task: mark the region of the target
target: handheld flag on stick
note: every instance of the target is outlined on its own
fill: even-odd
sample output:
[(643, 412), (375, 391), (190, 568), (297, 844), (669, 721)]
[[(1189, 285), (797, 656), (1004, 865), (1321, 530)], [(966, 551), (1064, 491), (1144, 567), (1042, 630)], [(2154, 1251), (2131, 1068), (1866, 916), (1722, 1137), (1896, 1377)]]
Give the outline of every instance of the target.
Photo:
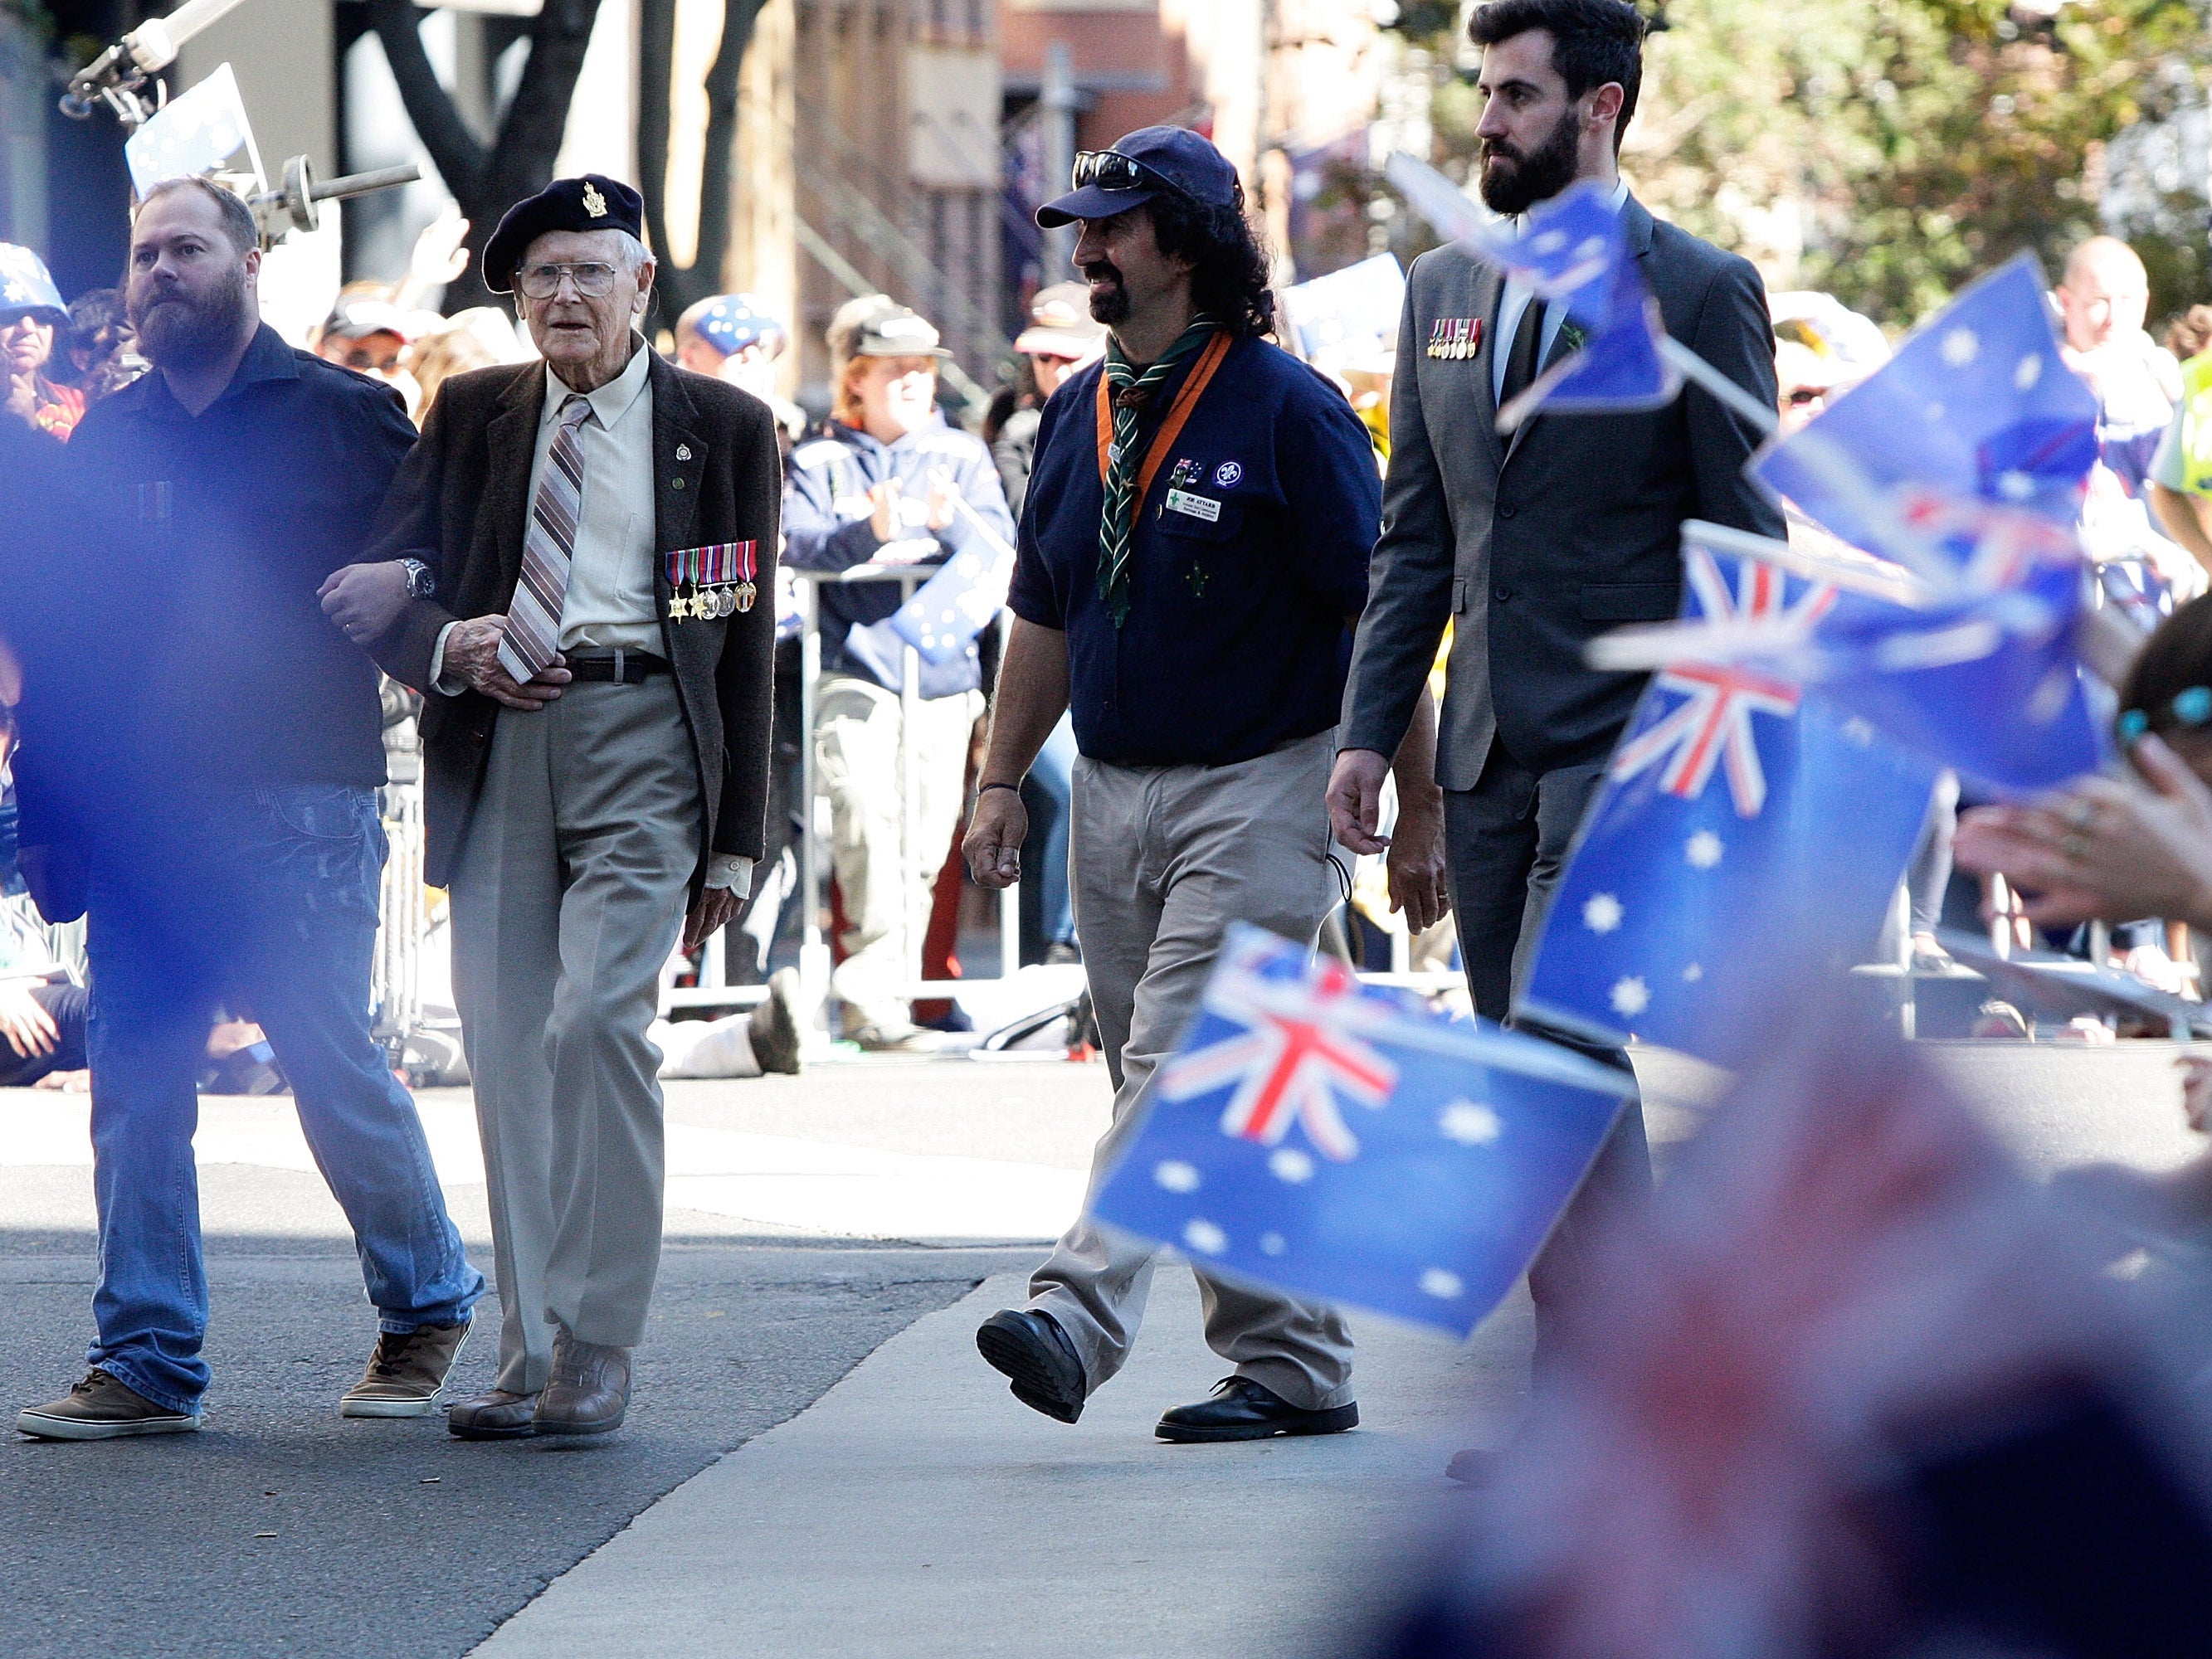
[[(1779, 961), (1841, 954), (1847, 962), (1871, 944), (1924, 818), (1936, 768), (1876, 738), (1874, 730), (1771, 668), (1748, 663), (1680, 660), (1660, 668), (1615, 753), (1549, 914), (1522, 1009), (1551, 1027), (1612, 1043), (1632, 1035), (1727, 1065), (1739, 1063), (1740, 1011), (1763, 1002)], [(1706, 628), (1766, 629), (1804, 635), (1839, 602), (1834, 589), (1801, 581), (1760, 561), (1724, 558), (1686, 534), (1684, 615)]]
[(196, 85), (171, 100), (127, 138), (124, 149), (135, 193), (142, 197), (155, 182), (214, 172), (243, 147), (258, 187), (265, 187), (261, 162), (232, 67), (227, 62)]
[(1657, 303), (1645, 287), (1619, 218), (1604, 191), (1594, 183), (1580, 183), (1529, 213), (1527, 228), (1517, 234), (1484, 217), (1450, 180), (1416, 157), (1397, 151), (1385, 163), (1387, 178), (1433, 227), (1551, 302), (1564, 304), (1580, 343), (1498, 412), (1498, 428), (1509, 433), (1540, 407), (1566, 413), (1651, 409), (1672, 402), (1685, 379), (1692, 380), (1765, 431), (1774, 430), (1777, 414), (1665, 333)]
[(1525, 1271), (1601, 1147), (1633, 1079), (1547, 1042), (1489, 1025), (1457, 1024), (1437, 1017), (1409, 994), (1362, 986), (1346, 967), (1253, 927), (1233, 927), (1181, 1050), (1156, 1076), (1140, 1134), (1092, 1200), (1097, 1221), (1179, 1246), (1204, 1267), (1272, 1283), (1298, 1294), (1360, 1305), (1465, 1336)]

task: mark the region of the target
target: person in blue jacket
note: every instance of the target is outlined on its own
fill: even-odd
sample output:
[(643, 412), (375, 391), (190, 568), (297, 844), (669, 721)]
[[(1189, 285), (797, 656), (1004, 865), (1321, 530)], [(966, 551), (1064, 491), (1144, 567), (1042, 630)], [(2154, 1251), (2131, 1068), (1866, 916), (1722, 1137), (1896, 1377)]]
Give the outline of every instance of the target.
[[(905, 821), (906, 780), (901, 769), (901, 651), (881, 627), (902, 603), (899, 583), (876, 581), (819, 585), (822, 660), (814, 738), (821, 786), (832, 801), (834, 864), (844, 913), (843, 958), (832, 976), (840, 1033), (869, 1048), (903, 1048), (927, 1043), (898, 988), (917, 976), (933, 884), (961, 819), (969, 740), (984, 700), (975, 643), (941, 664), (921, 663), (921, 702), (910, 745), (918, 806), (910, 836)], [(949, 356), (928, 321), (880, 295), (848, 302), (828, 329), (835, 399), (823, 434), (793, 452), (785, 511), (786, 565), (794, 570), (838, 573), (859, 567), (932, 565), (972, 549), (995, 567), (1009, 552), (1014, 534), (998, 471), (981, 441), (946, 423), (936, 404), (938, 362)]]

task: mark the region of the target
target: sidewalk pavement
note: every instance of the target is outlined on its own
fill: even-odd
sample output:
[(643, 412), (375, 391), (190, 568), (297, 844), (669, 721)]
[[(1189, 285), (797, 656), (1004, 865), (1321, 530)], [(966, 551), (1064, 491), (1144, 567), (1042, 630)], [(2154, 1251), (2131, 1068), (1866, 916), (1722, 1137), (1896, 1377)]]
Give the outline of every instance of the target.
[(578, 1653), (653, 1653), (659, 1659), (842, 1659), (872, 1651), (911, 1659), (1272, 1659), (1326, 1651), (1369, 1609), (1346, 1606), (1346, 1576), (1452, 1501), (1443, 1464), (1455, 1447), (1492, 1441), (1512, 1419), (1531, 1326), (1526, 1297), (1516, 1296), (1468, 1346), (1371, 1318), (1356, 1320), (1362, 1426), (1348, 1435), (1210, 1446), (1168, 1446), (1151, 1436), (1160, 1411), (1203, 1396), (1228, 1367), (1203, 1346), (1195, 1284), (1181, 1264), (1163, 1261), (1132, 1362), (1070, 1428), (1021, 1407), (975, 1353), (974, 1328), (994, 1310), (1022, 1301), (1022, 1278), (1006, 1273), (890, 1340), (808, 1410), (718, 1461), (647, 1511), (474, 1650), (480, 1659), (570, 1659)]

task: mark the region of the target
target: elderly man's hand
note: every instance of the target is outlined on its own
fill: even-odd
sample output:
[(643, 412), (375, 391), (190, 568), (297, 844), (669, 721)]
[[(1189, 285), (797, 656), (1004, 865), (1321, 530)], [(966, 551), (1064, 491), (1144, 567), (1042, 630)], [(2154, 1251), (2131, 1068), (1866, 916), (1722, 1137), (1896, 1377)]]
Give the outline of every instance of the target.
[(0, 984), (0, 1035), (17, 1056), (27, 1059), (51, 1054), (58, 1045), (59, 1030), (46, 1009), (35, 1000), (28, 985), (21, 981)]
[(406, 570), (399, 562), (350, 564), (334, 572), (323, 582), (318, 594), (325, 614), (356, 645), (365, 646), (389, 633), (398, 624), (410, 601)]
[(1962, 817), (1954, 847), (1959, 865), (1978, 873), (2001, 874), (2023, 892), (2026, 915), (2039, 924), (2068, 926), (2087, 920), (2124, 921), (2152, 915), (2212, 927), (2212, 793), (2159, 738), (2145, 736), (2133, 748), (2140, 783), (2086, 776), (2051, 799), (2031, 805), (1982, 807)]
[(716, 933), (735, 919), (744, 902), (744, 896), (736, 887), (708, 887), (703, 889), (698, 899), (687, 911), (682, 948), (686, 953), (698, 949)]
[(561, 696), (561, 689), (574, 678), (560, 656), (527, 684), (518, 684), (499, 662), (497, 654), (507, 629), (507, 618), (503, 615), (492, 615), (456, 623), (447, 635), (442, 669), (445, 675), (457, 678), (503, 706), (528, 712), (538, 709)]
[(1389, 757), (1372, 750), (1346, 749), (1338, 755), (1325, 795), (1332, 830), (1338, 842), (1356, 854), (1366, 856), (1386, 852), (1391, 842), (1378, 833), (1381, 789), (1391, 767)]
[(1026, 837), (1029, 820), (1018, 789), (992, 788), (980, 792), (970, 824), (961, 848), (973, 878), (983, 888), (999, 891), (1014, 884), (1020, 877), (1020, 848)]

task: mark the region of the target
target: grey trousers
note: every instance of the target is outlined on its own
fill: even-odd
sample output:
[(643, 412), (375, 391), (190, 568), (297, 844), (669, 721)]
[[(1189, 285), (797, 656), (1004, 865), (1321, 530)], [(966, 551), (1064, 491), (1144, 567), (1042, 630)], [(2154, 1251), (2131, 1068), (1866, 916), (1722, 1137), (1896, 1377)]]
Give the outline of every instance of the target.
[[(1156, 1068), (1175, 1048), (1214, 963), (1226, 924), (1242, 921), (1310, 944), (1341, 894), (1327, 860), (1330, 833), (1323, 799), (1334, 748), (1332, 731), (1236, 766), (1119, 767), (1079, 757), (1073, 770), (1070, 852), (1072, 899), (1106, 1060), (1115, 1090), (1113, 1123), (1094, 1153), (1093, 1188), (1133, 1139), (1141, 1118), (1140, 1099)], [(1352, 1340), (1335, 1310), (1197, 1270), (1207, 1344), (1237, 1371), (1304, 1409), (1329, 1409), (1349, 1401)], [(1141, 1320), (1153, 1267), (1154, 1247), (1093, 1226), (1079, 1219), (1030, 1279), (1030, 1307), (1050, 1314), (1075, 1344), (1093, 1390), (1121, 1368)]]
[(698, 852), (702, 806), (696, 768), (672, 679), (659, 675), (639, 685), (579, 682), (541, 711), (501, 710), (494, 728), (488, 772), (451, 888), (454, 982), (479, 1116), (503, 1322), (497, 1386), (526, 1394), (538, 1392), (549, 1376), (555, 1322), (584, 1341), (629, 1347), (641, 1338), (659, 1259), (664, 1164), (660, 1056), (647, 1036), (657, 1007), (659, 972), (675, 943)]
[[(1604, 761), (1534, 773), (1522, 768), (1495, 742), (1474, 790), (1444, 792), (1448, 874), (1471, 997), (1480, 1015), (1504, 1023), (1533, 969), (1534, 951), (1581, 823), (1604, 779)], [(1609, 1204), (1650, 1190), (1652, 1178), (1640, 1099), (1629, 1101), (1587, 1178), (1529, 1271), (1528, 1281), (1537, 1317), (1538, 1363), (1547, 1358), (1551, 1328), (1585, 1266), (1593, 1229)], [(1597, 1048), (1551, 1030), (1540, 1034), (1626, 1071), (1632, 1068), (1623, 1050)]]

